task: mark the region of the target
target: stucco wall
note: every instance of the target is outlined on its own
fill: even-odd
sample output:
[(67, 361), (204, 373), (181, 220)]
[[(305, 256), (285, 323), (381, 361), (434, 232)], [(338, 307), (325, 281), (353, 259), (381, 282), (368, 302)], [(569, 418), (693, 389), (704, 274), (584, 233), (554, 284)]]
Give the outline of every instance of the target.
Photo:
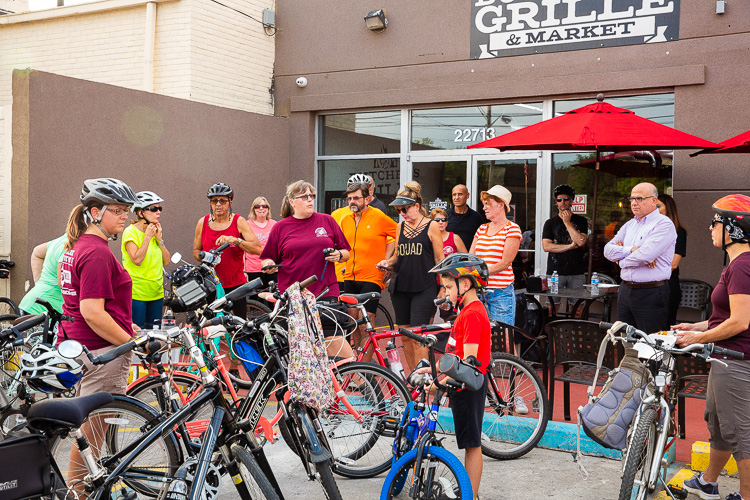
[[(229, 183), (235, 190), (234, 211), (247, 217), (252, 200), (261, 194), (269, 199), (276, 215), (289, 177), (289, 120), (220, 107), (36, 71), (17, 73), (14, 78), (14, 134), (12, 228), (13, 254), (18, 266), (13, 274), (12, 295), (15, 300), (22, 294), (24, 280), (29, 279), (28, 258), (33, 246), (62, 234), (70, 211), (77, 202), (85, 178), (109, 176), (120, 178), (136, 190), (153, 190), (165, 199), (163, 216), (164, 238), (171, 252), (179, 251), (190, 260), (195, 223), (209, 211), (205, 192), (210, 185), (220, 181)], [(110, 245), (118, 256), (120, 251), (119, 241)]]

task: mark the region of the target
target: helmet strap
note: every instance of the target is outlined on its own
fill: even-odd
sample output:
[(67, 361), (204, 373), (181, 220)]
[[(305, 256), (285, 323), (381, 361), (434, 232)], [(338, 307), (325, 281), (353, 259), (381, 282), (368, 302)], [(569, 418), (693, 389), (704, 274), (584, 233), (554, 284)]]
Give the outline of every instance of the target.
[(210, 217), (209, 221), (212, 222), (216, 221), (215, 220), (215, 217), (210, 202), (209, 203), (209, 211)]
[(84, 220), (87, 226), (92, 222), (102, 232), (109, 241), (115, 241), (117, 238), (117, 234), (111, 235), (103, 228), (101, 224), (101, 220), (108, 205), (103, 205), (100, 210), (100, 214), (98, 218), (94, 218), (90, 211), (90, 207), (84, 209)]

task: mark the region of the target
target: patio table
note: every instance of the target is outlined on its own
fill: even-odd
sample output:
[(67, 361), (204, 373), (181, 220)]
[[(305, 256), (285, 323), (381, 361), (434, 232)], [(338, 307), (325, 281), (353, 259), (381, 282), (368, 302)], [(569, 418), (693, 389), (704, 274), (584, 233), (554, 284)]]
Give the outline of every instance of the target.
[[(542, 292), (528, 292), (525, 288), (518, 291), (525, 294), (528, 300), (530, 300), (543, 310), (540, 302), (536, 297), (566, 298), (574, 301), (571, 313), (571, 317), (575, 317), (576, 313), (582, 302), (584, 303), (581, 315), (581, 319), (588, 319), (589, 309), (592, 303), (597, 300), (601, 300), (604, 306), (603, 315), (603, 321), (611, 322), (611, 303), (612, 297), (616, 297), (619, 286), (617, 285), (599, 284), (600, 292), (598, 295), (591, 295), (590, 286), (586, 285), (581, 288), (560, 288), (559, 293), (555, 294), (550, 291)], [(551, 320), (558, 319), (555, 306), (552, 309)]]

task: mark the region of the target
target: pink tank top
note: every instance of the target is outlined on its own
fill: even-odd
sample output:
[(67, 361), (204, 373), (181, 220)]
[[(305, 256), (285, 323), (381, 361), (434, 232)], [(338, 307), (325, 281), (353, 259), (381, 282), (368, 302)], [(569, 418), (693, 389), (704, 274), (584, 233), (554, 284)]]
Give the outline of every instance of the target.
[[(216, 267), (216, 272), (224, 288), (237, 286), (246, 282), (246, 277), (243, 271), (243, 257), (244, 251), (236, 245), (230, 245), (221, 253), (221, 261)], [(229, 227), (221, 231), (212, 230), (209, 225), (210, 214), (204, 217), (202, 233), (202, 250), (206, 251), (219, 247), (215, 243), (218, 238), (223, 235), (228, 235), (234, 237), (241, 238), (237, 223), (238, 219), (237, 214), (233, 214), (233, 219)]]
[(443, 246), (444, 256), (446, 257), (458, 251), (454, 239), (454, 233), (450, 231), (448, 238), (443, 242)]

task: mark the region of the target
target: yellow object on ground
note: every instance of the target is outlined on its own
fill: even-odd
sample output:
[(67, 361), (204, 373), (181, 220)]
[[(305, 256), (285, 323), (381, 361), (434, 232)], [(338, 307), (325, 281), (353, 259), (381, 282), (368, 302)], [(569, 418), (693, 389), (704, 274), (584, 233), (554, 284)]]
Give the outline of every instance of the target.
[[(708, 442), (693, 442), (691, 453), (691, 468), (695, 471), (704, 471), (707, 469), (709, 462), (709, 458), (710, 446)], [(736, 462), (734, 458), (731, 456), (725, 467), (725, 472), (729, 475), (737, 474), (738, 470)]]

